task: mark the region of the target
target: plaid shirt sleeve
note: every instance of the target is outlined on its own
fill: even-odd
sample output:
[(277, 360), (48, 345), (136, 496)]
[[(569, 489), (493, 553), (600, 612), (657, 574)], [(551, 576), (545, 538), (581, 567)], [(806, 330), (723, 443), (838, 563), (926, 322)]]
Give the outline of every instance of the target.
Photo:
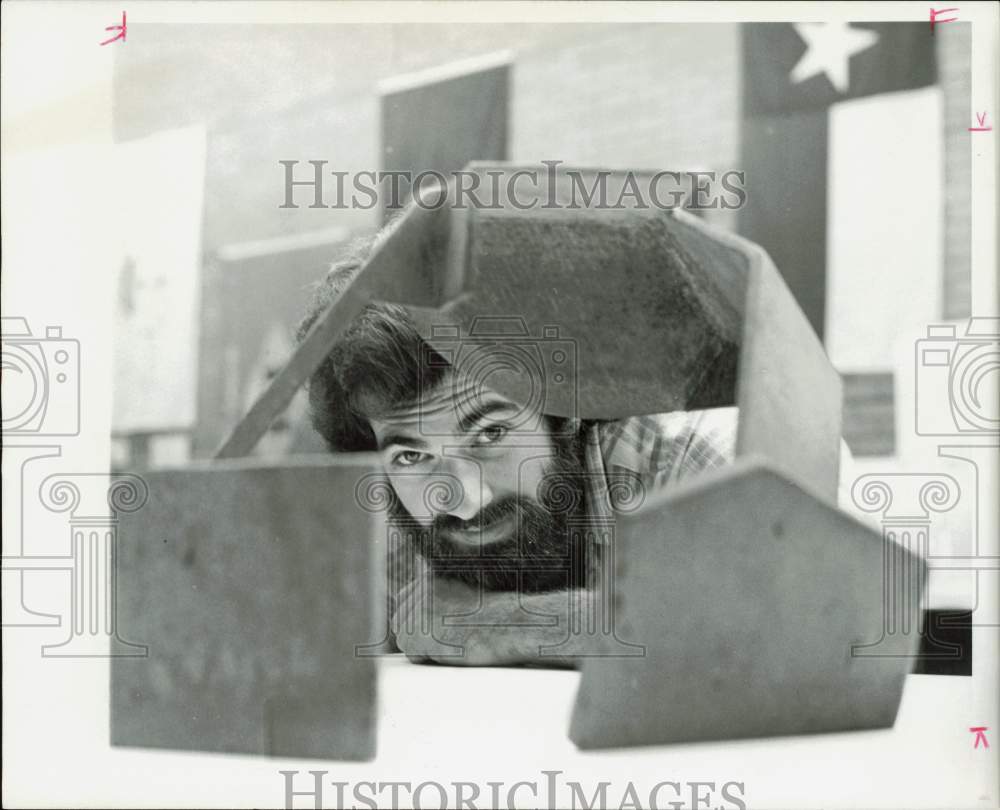
[[(734, 406), (707, 410), (669, 413), (632, 417), (593, 425), (585, 440), (585, 462), (588, 474), (588, 501), (591, 514), (599, 522), (612, 521), (615, 509), (625, 500), (648, 495), (705, 471), (725, 466), (734, 462), (739, 409)], [(872, 523), (872, 516), (861, 512), (852, 500), (851, 491), (857, 472), (850, 448), (842, 439), (840, 445), (838, 504), (841, 508), (864, 522)]]
[(600, 433), (601, 450), (606, 471), (612, 473), (617, 470), (629, 471), (654, 478), (657, 485), (664, 486), (677, 483), (692, 475), (729, 464), (734, 460), (738, 409), (732, 407), (700, 411), (678, 412), (635, 417), (603, 424)]
[(710, 410), (678, 412), (630, 417), (618, 421), (595, 423), (586, 437), (585, 461), (588, 473), (590, 511), (597, 520), (613, 520), (613, 510), (629, 498), (639, 497), (675, 484), (701, 472), (730, 464), (734, 461), (738, 410), (735, 406)]

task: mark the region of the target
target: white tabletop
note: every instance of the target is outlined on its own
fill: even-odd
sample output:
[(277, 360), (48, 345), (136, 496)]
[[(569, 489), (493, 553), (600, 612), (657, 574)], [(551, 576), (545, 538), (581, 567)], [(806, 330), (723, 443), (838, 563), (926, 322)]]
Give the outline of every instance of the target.
[[(608, 804), (617, 808), (630, 779), (644, 801), (652, 787), (661, 781), (741, 781), (748, 807), (863, 806), (905, 807), (926, 806), (997, 806), (996, 755), (974, 747), (970, 726), (990, 724), (975, 717), (976, 687), (972, 677), (909, 675), (895, 727), (884, 730), (588, 752), (580, 752), (566, 736), (580, 674), (572, 671), (421, 666), (397, 657), (383, 661), (381, 672), (382, 697), (378, 757), (374, 764), (357, 770), (374, 774), (390, 762), (392, 771), (414, 779), (535, 781), (543, 791), (547, 781), (542, 771), (562, 770), (559, 780), (579, 780), (590, 796), (601, 781), (610, 781)], [(663, 792), (662, 803), (674, 797)]]
[[(711, 809), (738, 806), (719, 799), (723, 782), (743, 782), (743, 797), (748, 808), (811, 807), (997, 807), (997, 795), (996, 674), (996, 629), (976, 630), (973, 677), (909, 675), (895, 727), (884, 730), (588, 752), (579, 752), (566, 735), (580, 674), (575, 671), (507, 668), (472, 668), (412, 664), (400, 655), (380, 660), (378, 754), (372, 762), (354, 763), (110, 747), (108, 743), (108, 670), (106, 660), (63, 662), (38, 657), (37, 646), (4, 632), (4, 657), (21, 665), (4, 668), (4, 692), (19, 696), (4, 714), (4, 722), (34, 729), (13, 747), (4, 746), (4, 783), (14, 799), (43, 784), (49, 805), (80, 806), (80, 795), (100, 797), (83, 806), (184, 807), (285, 807), (283, 770), (299, 771), (293, 782), (295, 790), (312, 789), (310, 770), (323, 771), (323, 806), (337, 806), (333, 781), (348, 782), (346, 806), (366, 807), (349, 793), (359, 782), (476, 782), (482, 790), (475, 807), (490, 807), (488, 781), (502, 782), (501, 807), (514, 783), (525, 780), (538, 786), (537, 800), (526, 787), (514, 794), (514, 807), (547, 807), (545, 771), (557, 771), (558, 805), (570, 806), (569, 780), (581, 782), (587, 802), (601, 781), (609, 782), (606, 806), (618, 808), (631, 780), (645, 809), (650, 791), (659, 782), (715, 782)], [(973, 726), (988, 726), (991, 749), (974, 748)], [(422, 807), (439, 807), (439, 795), (433, 789), (422, 794)], [(660, 809), (677, 797), (666, 788), (658, 795)], [(294, 807), (314, 807), (312, 797), (297, 797)], [(409, 793), (402, 793), (401, 806), (409, 807)], [(383, 791), (381, 806), (388, 806), (389, 793)], [(375, 786), (363, 786), (367, 798)]]

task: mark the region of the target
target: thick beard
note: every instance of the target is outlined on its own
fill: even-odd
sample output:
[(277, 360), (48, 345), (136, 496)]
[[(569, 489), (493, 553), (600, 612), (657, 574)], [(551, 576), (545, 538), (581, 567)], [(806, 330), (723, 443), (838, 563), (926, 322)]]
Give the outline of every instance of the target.
[[(414, 551), (428, 563), (435, 575), (487, 590), (533, 593), (586, 587), (596, 551), (585, 530), (586, 502), (583, 468), (577, 441), (557, 440), (556, 454), (545, 474), (537, 497), (509, 497), (488, 505), (471, 523), (448, 515), (438, 515), (430, 527), (419, 526), (398, 501), (392, 506), (392, 519), (403, 535), (414, 538), (410, 551)], [(448, 536), (449, 531), (474, 526), (486, 527), (513, 516), (516, 529), (509, 537), (476, 548), (457, 543)]]

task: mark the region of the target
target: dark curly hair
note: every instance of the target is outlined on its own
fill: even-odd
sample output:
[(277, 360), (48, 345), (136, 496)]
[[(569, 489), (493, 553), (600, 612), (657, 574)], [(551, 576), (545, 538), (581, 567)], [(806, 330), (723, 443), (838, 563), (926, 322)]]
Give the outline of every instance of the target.
[[(308, 387), (309, 411), (312, 425), (332, 452), (374, 451), (378, 445), (367, 417), (418, 401), (421, 392), (432, 389), (445, 380), (449, 366), (420, 336), (418, 329), (406, 308), (397, 304), (374, 303), (368, 305), (345, 332), (310, 379)], [(358, 274), (377, 242), (392, 230), (391, 225), (379, 234), (353, 243), (344, 257), (334, 263), (324, 279), (316, 284), (306, 314), (297, 328), (297, 339), (300, 343), (321, 314)], [(559, 417), (546, 416), (546, 424), (555, 436), (571, 437), (570, 446), (577, 451), (576, 433), (584, 426)]]
[[(374, 303), (367, 306), (342, 336), (311, 378), (308, 387), (310, 417), (313, 425), (332, 452), (372, 451), (376, 449), (376, 441), (366, 416), (417, 400), (420, 390), (429, 390), (440, 383), (447, 372), (446, 363), (424, 342), (407, 310), (396, 304)], [(314, 289), (308, 309), (297, 330), (297, 340), (301, 342), (317, 319), (356, 276), (366, 261), (378, 238), (356, 240), (345, 257), (336, 262)], [(427, 352), (425, 362), (421, 362), (421, 352)]]
[[(313, 425), (332, 452), (374, 451), (378, 447), (368, 417), (396, 406), (417, 402), (421, 393), (443, 383), (450, 367), (421, 337), (412, 317), (402, 305), (378, 303), (368, 305), (343, 334), (310, 379), (308, 390), (310, 416)], [(323, 280), (316, 284), (308, 311), (298, 327), (297, 338), (300, 342), (329, 305), (359, 273), (379, 237), (354, 243), (348, 255), (334, 264)], [(553, 438), (558, 468), (582, 486), (575, 476), (582, 470), (583, 450), (582, 438), (589, 423), (546, 415), (545, 423)], [(483, 584), (493, 589), (513, 589), (522, 584), (530, 590), (546, 590), (552, 583), (540, 573), (522, 581), (516, 568), (505, 573), (502, 566), (496, 570), (483, 569)], [(574, 555), (571, 583), (584, 583), (599, 559), (597, 550), (589, 547), (588, 554)], [(413, 568), (399, 564), (391, 567), (389, 593), (394, 601)], [(390, 546), (390, 556), (413, 553), (413, 539), (396, 541), (403, 546)], [(394, 499), (388, 513), (394, 521), (408, 518), (399, 501)], [(561, 569), (551, 576), (562, 577)]]

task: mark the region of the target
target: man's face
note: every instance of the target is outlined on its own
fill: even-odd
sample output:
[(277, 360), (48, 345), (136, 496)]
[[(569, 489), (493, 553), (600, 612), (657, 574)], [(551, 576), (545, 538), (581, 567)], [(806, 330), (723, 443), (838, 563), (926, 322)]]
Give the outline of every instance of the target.
[(553, 502), (566, 502), (568, 486), (574, 494), (571, 500), (582, 508), (581, 462), (547, 432), (519, 429), (522, 424), (538, 425), (538, 419), (525, 419), (524, 408), (489, 389), (451, 376), (417, 402), (370, 419), (386, 472), (400, 505), (396, 518), (407, 519), (420, 528), (418, 548), (436, 572), (495, 589), (544, 590), (566, 586), (572, 548), (566, 523), (573, 513), (553, 507)]

